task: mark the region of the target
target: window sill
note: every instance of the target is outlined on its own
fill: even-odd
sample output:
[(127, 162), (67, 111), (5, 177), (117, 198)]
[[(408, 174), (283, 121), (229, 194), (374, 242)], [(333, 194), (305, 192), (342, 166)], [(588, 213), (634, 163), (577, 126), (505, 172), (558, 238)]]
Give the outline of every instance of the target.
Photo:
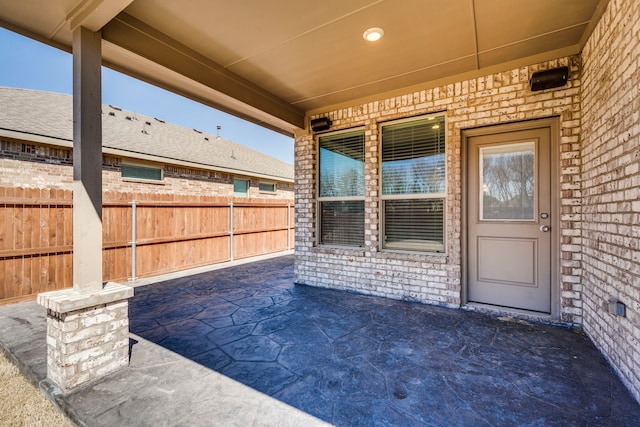
[(426, 252), (422, 252), (404, 251), (384, 249), (379, 252), (379, 257), (383, 259), (390, 259), (408, 261), (428, 262), (442, 264), (448, 264), (448, 253)]
[(140, 183), (145, 184), (162, 185), (166, 185), (165, 181), (150, 180), (134, 178), (124, 178), (123, 176), (122, 181), (125, 182)]
[(312, 251), (315, 253), (328, 254), (335, 255), (354, 256), (361, 257), (365, 255), (365, 252), (363, 248), (356, 248), (337, 246), (333, 246), (324, 245), (320, 246), (315, 246)]

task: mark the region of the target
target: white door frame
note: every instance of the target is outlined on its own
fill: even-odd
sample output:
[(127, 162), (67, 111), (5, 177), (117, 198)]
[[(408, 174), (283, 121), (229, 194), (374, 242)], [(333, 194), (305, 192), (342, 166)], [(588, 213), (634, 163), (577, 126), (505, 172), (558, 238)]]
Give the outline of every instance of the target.
[[(540, 318), (560, 319), (560, 283), (559, 279), (560, 263), (559, 257), (560, 217), (560, 190), (559, 186), (560, 156), (560, 146), (559, 117), (550, 117), (552, 118), (539, 119), (520, 122), (500, 124), (462, 130), (461, 138), (462, 194), (461, 206), (462, 216), (461, 267), (462, 271), (461, 280), (461, 301), (463, 306), (478, 306), (498, 312), (506, 312)], [(549, 127), (551, 150), (550, 156), (551, 208), (551, 293), (551, 311), (550, 315), (512, 308), (514, 309), (468, 302), (468, 197), (470, 197), (468, 185), (468, 146), (470, 137), (504, 133)]]

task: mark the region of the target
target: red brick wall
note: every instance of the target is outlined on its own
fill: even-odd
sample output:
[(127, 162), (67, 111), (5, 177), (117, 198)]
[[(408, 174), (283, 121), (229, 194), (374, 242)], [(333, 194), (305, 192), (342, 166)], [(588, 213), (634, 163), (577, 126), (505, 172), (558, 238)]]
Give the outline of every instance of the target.
[[(54, 147), (30, 142), (0, 138), (0, 186), (8, 186), (38, 188), (53, 188), (71, 190), (73, 181), (72, 158), (72, 149)], [(123, 179), (120, 173), (122, 158), (107, 155), (103, 157), (103, 187), (105, 191), (144, 193), (222, 196), (233, 196), (233, 177), (248, 179), (226, 173), (188, 168), (180, 166), (163, 165), (164, 179), (162, 183), (153, 183)], [(259, 193), (258, 185), (261, 180), (257, 178), (250, 178), (250, 198), (293, 199), (293, 183), (278, 182), (276, 186), (276, 194)]]

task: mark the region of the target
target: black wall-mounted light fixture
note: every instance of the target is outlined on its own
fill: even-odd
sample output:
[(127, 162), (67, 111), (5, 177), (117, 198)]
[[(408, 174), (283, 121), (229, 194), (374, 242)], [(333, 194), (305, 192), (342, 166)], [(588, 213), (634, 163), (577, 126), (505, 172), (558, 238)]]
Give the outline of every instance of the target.
[(567, 66), (563, 67), (547, 70), (537, 72), (532, 75), (530, 81), (531, 91), (537, 91), (564, 86), (568, 80), (569, 70)]
[(310, 122), (310, 126), (313, 132), (318, 132), (322, 131), (327, 130), (329, 129), (332, 123), (330, 119), (327, 117), (320, 117), (322, 118), (312, 119)]

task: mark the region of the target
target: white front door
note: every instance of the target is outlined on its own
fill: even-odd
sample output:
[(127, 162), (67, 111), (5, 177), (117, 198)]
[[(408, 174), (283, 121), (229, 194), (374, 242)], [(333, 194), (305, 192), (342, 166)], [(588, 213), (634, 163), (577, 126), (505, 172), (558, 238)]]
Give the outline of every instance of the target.
[(551, 243), (552, 208), (551, 173), (551, 127), (512, 130), (508, 127), (497, 128), (467, 136), (467, 247), (467, 301), (546, 313), (551, 313), (551, 280), (552, 276)]

